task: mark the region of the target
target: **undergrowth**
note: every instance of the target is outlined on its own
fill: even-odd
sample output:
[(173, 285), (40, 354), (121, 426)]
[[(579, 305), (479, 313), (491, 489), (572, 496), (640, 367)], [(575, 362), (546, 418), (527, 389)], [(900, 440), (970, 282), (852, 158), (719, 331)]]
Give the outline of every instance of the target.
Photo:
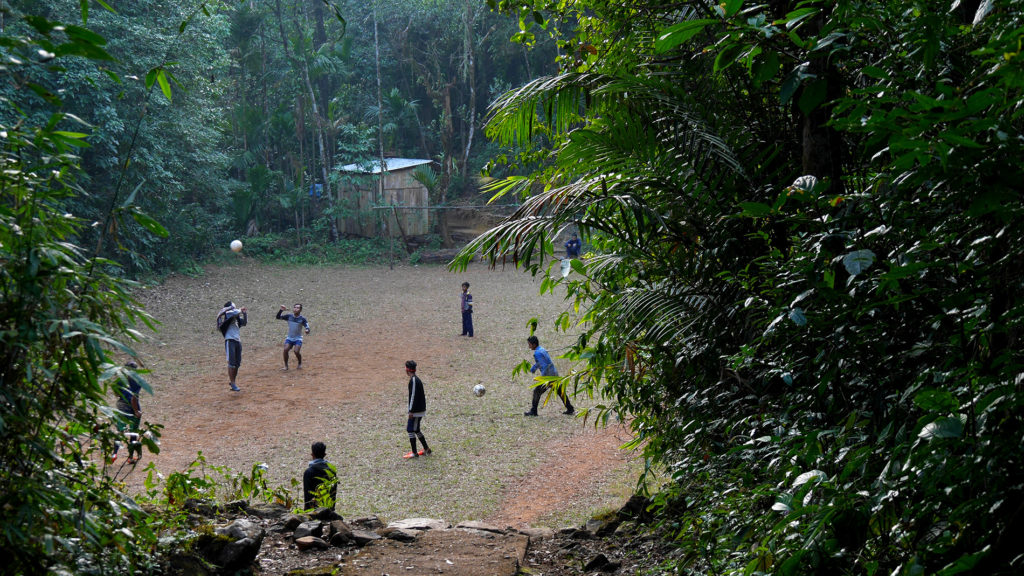
[[(263, 262), (302, 265), (333, 265), (337, 264), (358, 265), (384, 264), (405, 258), (405, 251), (397, 242), (382, 238), (345, 238), (332, 242), (301, 242), (295, 238), (282, 233), (241, 239), (245, 245), (242, 253), (247, 257)], [(224, 251), (225, 260), (232, 257), (232, 253)]]

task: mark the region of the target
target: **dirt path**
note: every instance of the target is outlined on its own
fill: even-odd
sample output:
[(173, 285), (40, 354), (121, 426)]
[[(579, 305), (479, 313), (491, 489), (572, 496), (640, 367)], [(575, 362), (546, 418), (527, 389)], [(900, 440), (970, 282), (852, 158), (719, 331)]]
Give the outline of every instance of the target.
[[(525, 274), (475, 268), (456, 276), (439, 267), (351, 268), (296, 268), (257, 266), (242, 258), (238, 265), (210, 269), (200, 278), (177, 277), (141, 292), (140, 299), (162, 324), (159, 333), (139, 347), (155, 395), (143, 395), (144, 418), (165, 425), (160, 454), (146, 458), (164, 475), (185, 470), (201, 450), (208, 464), (248, 475), (254, 464), (267, 463), (270, 482), (286, 486), (302, 473), (312, 441), (322, 440), (328, 444), (328, 459), (338, 464), (342, 483), (338, 509), (346, 516), (375, 514), (387, 519), (427, 515), (452, 521), (485, 520), (511, 526), (576, 522), (595, 508), (621, 505), (635, 477), (618, 446), (629, 439), (624, 429), (595, 429), (560, 413), (554, 404), (544, 407), (538, 419), (522, 417), (530, 396), (528, 378), (510, 378), (512, 367), (531, 356), (525, 344), (527, 319), (540, 318), (538, 336), (555, 357), (574, 337), (554, 331), (551, 323), (565, 305), (560, 297), (538, 295), (538, 282)], [(432, 457), (406, 462), (400, 456), (409, 449), (404, 429), (406, 390), (404, 360), (416, 359), (428, 393), (428, 412), (422, 427), (435, 452)], [(228, 392), (222, 340), (213, 327), (217, 309), (228, 299), (249, 308), (249, 325), (242, 329), (243, 361), (238, 380), (242, 393)], [(313, 329), (303, 348), (304, 369), (283, 372), (280, 348), (287, 325), (273, 318), (278, 308), (302, 301)], [(459, 337), (458, 285), (470, 280), (476, 305), (476, 338)], [(144, 474), (138, 469), (126, 476), (131, 488), (140, 489)], [(469, 391), (478, 382), (489, 389), (484, 398), (475, 398)], [(575, 402), (583, 409), (597, 402), (582, 397)], [(563, 373), (570, 368), (564, 360), (555, 360)]]

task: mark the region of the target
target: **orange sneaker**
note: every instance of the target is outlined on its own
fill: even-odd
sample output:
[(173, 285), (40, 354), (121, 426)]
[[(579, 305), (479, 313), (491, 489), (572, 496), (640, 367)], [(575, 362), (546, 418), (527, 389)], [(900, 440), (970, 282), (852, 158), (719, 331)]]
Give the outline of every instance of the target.
[(402, 456), (406, 459), (412, 458), (416, 458), (420, 455), (411, 451)]

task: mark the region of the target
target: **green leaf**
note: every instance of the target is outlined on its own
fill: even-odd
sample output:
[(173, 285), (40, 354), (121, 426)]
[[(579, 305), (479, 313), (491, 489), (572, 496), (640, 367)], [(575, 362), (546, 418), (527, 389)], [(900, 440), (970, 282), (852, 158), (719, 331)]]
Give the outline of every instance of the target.
[(159, 69), (157, 76), (157, 81), (164, 95), (168, 101), (172, 101), (172, 95), (170, 85), (166, 74), (163, 69)]
[(879, 79), (889, 79), (889, 73), (881, 68), (873, 66), (866, 66), (861, 69), (861, 73), (869, 77)]
[(917, 437), (928, 440), (939, 438), (958, 438), (962, 437), (963, 431), (963, 424), (959, 418), (949, 417), (944, 417), (936, 420), (924, 426)]
[(849, 274), (853, 276), (860, 274), (864, 272), (871, 267), (875, 260), (875, 254), (870, 250), (865, 249), (856, 251), (846, 254), (843, 258), (843, 264)]
[(130, 211), (133, 219), (141, 226), (151, 233), (159, 237), (164, 238), (169, 237), (169, 231), (154, 219), (136, 208)]
[(1006, 206), (1011, 206), (1020, 200), (1015, 191), (999, 188), (990, 188), (983, 191), (974, 198), (971, 203), (966, 212), (967, 215), (974, 218), (986, 215), (997, 211), (1004, 210)]
[(762, 57), (756, 59), (751, 71), (751, 75), (755, 83), (759, 85), (773, 78), (778, 72), (780, 68), (780, 60), (777, 52), (773, 50), (762, 53)]
[(796, 31), (790, 30), (786, 35), (795, 46), (799, 48), (804, 49), (808, 48), (809, 42), (803, 40)]
[(766, 204), (757, 202), (745, 202), (740, 203), (741, 211), (741, 216), (760, 218), (767, 216), (773, 213), (772, 207)]
[(662, 31), (655, 41), (655, 51), (658, 53), (663, 53), (674, 48), (679, 45), (688, 41), (709, 25), (718, 22), (709, 18), (700, 20), (689, 20), (674, 25)]
[(107, 44), (107, 40), (103, 36), (83, 27), (70, 25), (65, 28), (65, 32), (69, 38), (97, 46), (104, 46)]
[(742, 6), (744, 0), (726, 0), (725, 5), (725, 16), (730, 17), (736, 14)]
[(802, 308), (796, 307), (790, 311), (789, 316), (790, 320), (796, 325), (801, 327), (807, 325), (807, 320)]
[(802, 65), (795, 68), (785, 77), (780, 88), (779, 95), (780, 103), (785, 104), (789, 102), (799, 87), (804, 76), (805, 67)]
[[(950, 564), (946, 566), (936, 573), (937, 576), (952, 576), (966, 572), (973, 572), (980, 561), (991, 554), (991, 550), (984, 550), (961, 556)], [(979, 13), (985, 7), (991, 4), (987, 2), (982, 2), (979, 8)]]
[(62, 131), (56, 131), (53, 133), (62, 136), (66, 138), (83, 139), (89, 136), (88, 134), (76, 132)]
[(732, 65), (736, 60), (740, 54), (745, 48), (744, 44), (737, 43), (728, 45), (721, 50), (716, 57), (713, 68), (716, 73), (725, 69)]
[(942, 132), (939, 136), (944, 140), (952, 144), (978, 149), (985, 148), (981, 144), (969, 138), (950, 132)]
[(912, 263), (902, 266), (897, 266), (892, 268), (883, 274), (883, 278), (892, 280), (896, 280), (918, 275), (923, 270), (927, 268), (928, 264), (917, 262), (919, 263)]
[(53, 50), (56, 57), (71, 56), (79, 56), (96, 60), (103, 60), (110, 61), (115, 59), (111, 55), (98, 45), (91, 42), (73, 39), (71, 41), (63, 43), (58, 46)]
[(786, 29), (794, 29), (802, 22), (808, 18), (820, 12), (819, 8), (802, 8), (789, 13), (778, 23), (785, 23)]
[(917, 393), (913, 400), (914, 404), (923, 410), (931, 412), (948, 413), (954, 412), (958, 409), (959, 405), (954, 395), (948, 391), (937, 389), (924, 389)]
[(77, 133), (66, 133), (68, 134), (72, 134), (72, 136), (67, 136), (63, 133), (58, 132), (54, 132), (51, 136), (53, 140), (69, 146), (80, 148), (84, 148), (89, 146), (88, 142), (82, 140), (83, 135), (73, 135)]
[(572, 259), (571, 264), (573, 271), (582, 276), (586, 276), (586, 269), (585, 265), (582, 260), (576, 259)]
[(126, 199), (121, 206), (126, 208), (133, 204), (136, 196), (138, 192), (145, 183), (145, 180), (143, 180), (135, 187)]
[(794, 480), (793, 487), (797, 487), (811, 481), (818, 483), (827, 479), (827, 474), (820, 470), (810, 470), (812, 471), (805, 472), (801, 474)]
[(809, 114), (820, 106), (824, 102), (827, 95), (827, 80), (820, 78), (806, 85), (799, 99), (798, 105), (801, 111), (805, 114)]

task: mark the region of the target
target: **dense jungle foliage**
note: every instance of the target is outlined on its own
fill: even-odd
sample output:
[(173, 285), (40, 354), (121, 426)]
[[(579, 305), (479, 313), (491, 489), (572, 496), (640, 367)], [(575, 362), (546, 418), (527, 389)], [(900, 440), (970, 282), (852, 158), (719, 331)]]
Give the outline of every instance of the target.
[[(92, 245), (102, 233), (115, 233), (100, 254), (123, 264), (128, 275), (187, 268), (235, 237), (280, 234), (300, 245), (338, 240), (337, 219), (352, 216), (355, 209), (340, 191), (348, 179), (336, 167), (389, 155), (435, 160), (431, 203), (440, 206), (464, 196), (477, 203), (476, 176), (489, 158), (503, 152), (483, 139), (479, 127), (488, 103), (499, 93), (543, 71), (554, 70), (552, 41), (533, 51), (507, 41), (516, 29), (516, 21), (490, 11), (481, 2), (446, 0), (355, 2), (295, 1), (87, 2), (87, 24), (82, 24), (79, 0), (1, 2), (3, 36), (30, 34), (37, 19), (76, 24), (103, 39), (104, 58), (36, 58), (19, 61), (16, 74), (0, 86), (0, 97), (11, 103), (0, 110), (5, 126), (24, 118), (42, 124), (49, 115), (49, 97), (59, 97), (61, 111), (81, 122), (76, 131), (89, 133), (88, 146), (81, 149), (82, 186), (90, 192), (68, 199), (68, 210), (87, 221), (102, 221), (109, 208), (128, 198), (174, 233), (162, 238), (120, 230), (84, 229), (83, 242)], [(27, 90), (28, 82), (43, 87), (44, 94)]]
[[(491, 0), (492, 13), (481, 2), (105, 2), (0, 1), (0, 262), (0, 527), (0, 562), (13, 573), (156, 573), (162, 569), (160, 552), (179, 542), (180, 518), (151, 515), (119, 493), (101, 458), (113, 443), (107, 387), (131, 375), (120, 366), (146, 313), (132, 300), (126, 275), (187, 264), (243, 231), (335, 239), (332, 219), (346, 215), (335, 167), (388, 151), (439, 159), (435, 203), (472, 191), (471, 178), (484, 164), (498, 179), (490, 191), (524, 201), (515, 216), (466, 248), (492, 257), (551, 275), (544, 288), (567, 290), (573, 307), (556, 325), (579, 324), (583, 333), (569, 356), (581, 365), (563, 384), (608, 401), (590, 419), (628, 418), (653, 471), (667, 470), (672, 482), (654, 496), (682, 552), (654, 573), (1014, 574), (1024, 570), (1016, 536), (1024, 518), (1022, 390), (1022, 112), (1021, 3), (1012, 0), (650, 2)], [(553, 238), (568, 229), (582, 233), (588, 257), (553, 268)], [(478, 116), (490, 101), (486, 144), (476, 130)], [(307, 192), (318, 183), (327, 194), (318, 203)]]
[[(1016, 537), (1024, 520), (1022, 349), (1022, 108), (1024, 97), (1022, 5), (1015, 1), (890, 1), (644, 2), (496, 0), (495, 7), (520, 16), (525, 39), (571, 22), (575, 31), (560, 39), (560, 71), (501, 96), (491, 110), (486, 133), (504, 145), (533, 146), (534, 173), (499, 181), (492, 191), (526, 199), (518, 214), (466, 248), (543, 273), (569, 292), (575, 308), (558, 322), (584, 328), (571, 356), (586, 363), (564, 385), (609, 399), (596, 418), (628, 417), (653, 469), (667, 468), (673, 483), (658, 495), (683, 553), (665, 572), (715, 574), (1020, 574), (1024, 564)], [(554, 268), (552, 238), (574, 228), (594, 248), (588, 258)]]

